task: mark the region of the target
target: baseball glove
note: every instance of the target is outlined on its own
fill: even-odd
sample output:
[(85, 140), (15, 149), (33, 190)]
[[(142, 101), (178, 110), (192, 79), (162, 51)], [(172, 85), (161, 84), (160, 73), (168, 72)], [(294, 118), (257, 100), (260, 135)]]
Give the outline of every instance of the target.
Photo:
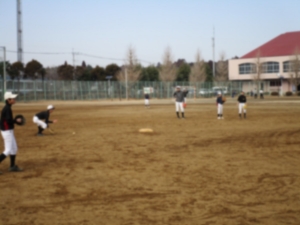
[[(25, 125), (26, 121), (25, 117), (22, 115), (16, 115), (14, 119), (15, 123), (20, 126), (21, 126)], [(18, 123), (17, 119), (21, 119), (20, 123), (19, 121)]]
[(226, 101), (226, 97), (224, 95), (222, 98), (222, 102), (225, 103)]

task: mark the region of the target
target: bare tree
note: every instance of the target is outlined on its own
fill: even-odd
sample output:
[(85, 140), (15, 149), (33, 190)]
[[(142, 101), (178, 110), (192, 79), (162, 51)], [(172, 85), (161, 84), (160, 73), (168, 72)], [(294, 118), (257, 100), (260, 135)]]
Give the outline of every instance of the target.
[(298, 49), (295, 52), (295, 53), (290, 62), (289, 72), (290, 82), (291, 83), (296, 87), (296, 91), (297, 90), (300, 84), (300, 57)]
[(117, 79), (123, 83), (125, 85), (126, 89), (126, 94), (127, 98), (130, 97), (130, 93), (129, 91), (131, 88), (139, 78), (141, 73), (141, 65), (140, 65), (136, 56), (135, 49), (131, 46), (130, 46), (127, 53), (124, 66), (122, 68), (118, 73), (117, 75)]
[(160, 68), (160, 77), (161, 81), (165, 81), (170, 82), (174, 81), (176, 77), (176, 67), (173, 63), (173, 58), (170, 47), (167, 47), (164, 53), (163, 58), (163, 62)]
[(159, 72), (160, 80), (165, 82), (163, 82), (164, 91), (163, 89), (163, 96), (168, 97), (168, 94), (170, 90), (170, 82), (172, 82), (176, 79), (177, 69), (176, 65), (172, 62), (174, 61), (171, 51), (171, 47), (167, 47), (164, 53), (163, 58), (163, 62), (161, 65), (159, 69)]
[(223, 51), (220, 55), (220, 58), (218, 62), (217, 63), (217, 73), (215, 79), (217, 81), (228, 81), (228, 60), (227, 62), (225, 54)]
[(198, 50), (195, 57), (195, 62), (191, 69), (191, 73), (189, 79), (190, 82), (204, 82), (206, 78), (205, 63), (201, 57), (200, 51)]
[(253, 74), (252, 77), (256, 87), (255, 88), (254, 93), (257, 97), (259, 92), (260, 87), (259, 87), (261, 79), (261, 75), (263, 72), (263, 64), (260, 56), (260, 52), (258, 50), (254, 64), (255, 65), (254, 68), (252, 67), (250, 72), (254, 73)]

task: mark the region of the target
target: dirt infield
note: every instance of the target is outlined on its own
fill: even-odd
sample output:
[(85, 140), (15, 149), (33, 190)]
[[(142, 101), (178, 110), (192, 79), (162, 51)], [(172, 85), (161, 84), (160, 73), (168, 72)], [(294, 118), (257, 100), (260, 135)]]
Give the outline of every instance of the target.
[[(300, 101), (250, 100), (248, 107), (248, 117), (245, 121), (238, 118), (236, 102), (229, 100), (224, 106), (224, 120), (216, 120), (216, 107), (213, 99), (192, 102), (187, 107), (185, 120), (176, 118), (174, 105), (169, 100), (152, 105), (150, 109), (145, 109), (141, 100), (128, 105), (123, 101), (121, 105), (102, 103), (104, 102), (74, 103), (56, 102), (57, 108), (51, 117), (60, 121), (51, 127), (57, 132), (53, 135), (46, 131), (44, 137), (35, 137), (37, 129), (32, 122), (32, 116), (45, 108), (48, 103), (17, 103), (13, 108), (15, 115), (21, 113), (28, 119), (25, 127), (16, 127), (15, 132), (19, 148), (17, 164), (25, 170), (19, 173), (7, 172), (9, 158), (0, 164), (0, 169), (3, 173), (0, 177), (0, 225), (32, 225), (36, 224), (51, 225), (115, 225), (155, 224), (206, 225), (213, 224), (238, 225), (259, 224), (263, 225), (300, 224)], [(141, 128), (153, 128), (154, 134), (142, 134), (137, 131)]]

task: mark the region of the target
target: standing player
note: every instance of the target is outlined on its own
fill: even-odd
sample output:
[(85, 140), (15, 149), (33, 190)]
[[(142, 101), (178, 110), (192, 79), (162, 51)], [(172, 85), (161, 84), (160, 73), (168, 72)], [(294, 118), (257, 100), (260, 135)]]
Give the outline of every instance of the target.
[(246, 118), (246, 104), (247, 100), (245, 95), (244, 92), (241, 92), (241, 93), (238, 98), (238, 102), (239, 114), (240, 120), (242, 117), (242, 112), (243, 110), (245, 120)]
[(150, 106), (149, 107), (150, 97), (148, 93), (145, 93), (144, 97), (145, 99), (145, 108), (149, 108)]
[(21, 120), (20, 119), (14, 120), (13, 117), (12, 109), (11, 108), (13, 104), (15, 104), (17, 95), (10, 92), (6, 92), (4, 96), (5, 100), (5, 105), (1, 113), (1, 132), (4, 142), (4, 151), (0, 156), (0, 162), (1, 162), (8, 156), (10, 156), (10, 166), (9, 171), (14, 172), (18, 172), (23, 170), (16, 165), (15, 164), (16, 156), (18, 149), (16, 141), (14, 134), (14, 123), (21, 122)]
[(186, 118), (184, 116), (184, 109), (183, 104), (185, 96), (185, 92), (182, 92), (180, 86), (178, 86), (177, 85), (176, 90), (173, 95), (175, 98), (175, 104), (176, 112), (178, 119), (180, 119), (179, 110), (181, 111), (182, 117), (182, 118)]
[(217, 108), (217, 119), (223, 119), (223, 106), (224, 102), (223, 100), (222, 93), (220, 92), (218, 92), (218, 95), (216, 100)]
[(260, 93), (260, 99), (264, 99), (264, 92), (261, 88)]
[[(49, 123), (56, 123), (57, 121), (56, 119), (52, 121), (49, 120), (50, 114), (54, 111), (55, 107), (53, 105), (49, 105), (46, 111), (43, 111), (38, 113), (33, 117), (33, 121), (38, 127), (38, 131), (37, 136), (43, 136), (42, 131), (47, 128)], [(45, 122), (43, 121), (41, 120), (45, 120)]]

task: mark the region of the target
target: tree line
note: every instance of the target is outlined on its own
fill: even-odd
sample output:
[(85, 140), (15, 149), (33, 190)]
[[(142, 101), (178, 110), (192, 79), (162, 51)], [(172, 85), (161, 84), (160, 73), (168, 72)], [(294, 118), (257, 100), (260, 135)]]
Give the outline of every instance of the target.
[[(195, 56), (195, 60), (193, 63), (189, 63), (182, 59), (174, 60), (170, 47), (166, 49), (163, 56), (162, 62), (155, 65), (150, 65), (146, 67), (142, 66), (137, 57), (134, 48), (129, 47), (124, 64), (120, 66), (114, 63), (110, 64), (105, 67), (97, 66), (93, 67), (84, 61), (78, 66), (74, 66), (66, 62), (58, 67), (45, 68), (38, 60), (33, 59), (25, 65), (21, 62), (13, 62), (15, 63), (6, 62), (6, 71), (12, 80), (18, 79), (63, 80), (94, 81), (104, 81), (109, 78), (113, 81), (125, 81), (126, 79), (129, 81), (190, 81), (211, 82), (215, 80), (220, 81), (224, 81), (228, 80), (228, 62), (225, 58), (225, 54), (220, 54), (220, 59), (216, 64), (216, 75), (214, 78), (212, 73), (213, 67), (213, 62), (209, 61), (205, 62), (201, 57), (199, 50)], [(3, 61), (0, 65), (0, 72), (2, 78), (3, 76)]]

